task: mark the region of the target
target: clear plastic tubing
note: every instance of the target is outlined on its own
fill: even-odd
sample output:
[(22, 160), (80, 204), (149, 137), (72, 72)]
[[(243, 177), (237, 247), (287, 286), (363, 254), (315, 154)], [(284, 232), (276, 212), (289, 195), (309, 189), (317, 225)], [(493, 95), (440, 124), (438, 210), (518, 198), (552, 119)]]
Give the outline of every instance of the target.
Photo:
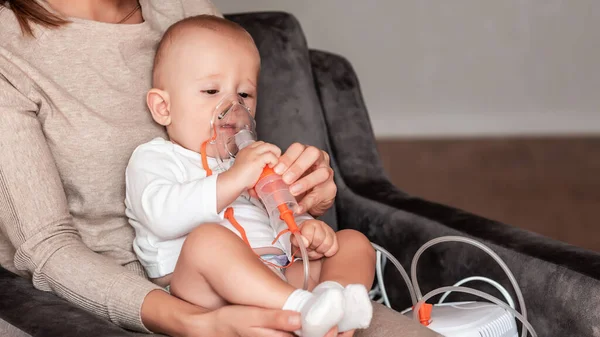
[(296, 240), (298, 243), (303, 261), (304, 277), (303, 284), (303, 288), (304, 290), (308, 290), (308, 282), (310, 273), (309, 268), (309, 263), (308, 254), (300, 233), (298, 232), (294, 232), (293, 235), (295, 236)]
[[(478, 276), (474, 276), (461, 280), (452, 286), (461, 286), (465, 283), (473, 281), (480, 281), (485, 282), (495, 287), (505, 298), (507, 303), (511, 308), (515, 309), (514, 301), (506, 289), (497, 282), (493, 280), (483, 277)], [(437, 304), (442, 304), (446, 298), (450, 295), (451, 292), (446, 292), (440, 299)]]
[(374, 248), (378, 251), (382, 253), (387, 259), (391, 261), (393, 265), (397, 268), (406, 284), (409, 291), (412, 303), (414, 306), (417, 302), (417, 298), (413, 289), (413, 286), (410, 279), (408, 275), (402, 266), (399, 262), (393, 255), (383, 248), (375, 243), (371, 243)]
[(451, 286), (449, 287), (443, 287), (432, 291), (423, 296), (414, 307), (413, 312), (413, 319), (419, 321), (418, 314), (421, 307), (427, 300), (436, 295), (449, 291), (466, 293), (478, 296), (490, 301), (508, 311), (518, 319), (521, 321), (524, 327), (522, 330), (524, 335), (526, 335), (528, 330), (530, 332), (532, 337), (537, 337), (537, 334), (530, 323), (528, 322), (526, 318), (514, 309), (502, 301), (490, 295), (477, 290), (465, 287), (459, 287)]
[[(492, 257), (497, 262), (507, 275), (516, 293), (523, 320), (521, 320), (525, 326), (527, 319), (527, 313), (526, 308), (521, 290), (514, 276), (508, 267), (496, 253), (486, 246), (479, 242), (466, 237), (454, 236), (447, 236), (434, 239), (421, 246), (414, 256), (411, 266), (411, 277), (413, 286), (420, 303), (424, 302), (423, 297), (418, 284), (416, 272), (417, 272), (417, 263), (420, 257), (425, 250), (434, 245), (445, 242), (460, 242), (472, 245), (482, 250)], [(446, 287), (435, 290), (437, 295), (439, 289), (447, 289), (441, 292), (454, 289), (461, 289), (461, 292), (465, 292), (464, 289), (468, 289), (471, 293), (490, 300), (490, 297), (494, 299), (494, 303), (498, 304), (498, 300), (487, 294), (471, 289), (464, 287)], [(527, 336), (527, 329), (523, 329), (521, 335), (523, 337)], [(500, 301), (504, 305), (503, 307), (514, 310)], [(417, 307), (414, 312), (418, 312)], [(479, 294), (482, 294), (486, 296), (480, 296)]]

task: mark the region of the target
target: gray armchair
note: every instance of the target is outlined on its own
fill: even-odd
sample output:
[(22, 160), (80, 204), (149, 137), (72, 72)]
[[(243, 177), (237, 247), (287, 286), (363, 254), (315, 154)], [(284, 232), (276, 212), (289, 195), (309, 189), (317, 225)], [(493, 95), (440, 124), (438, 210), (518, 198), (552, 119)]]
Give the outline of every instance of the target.
[[(600, 336), (600, 254), (544, 237), (540, 235), (443, 205), (408, 195), (391, 184), (384, 172), (374, 140), (367, 111), (361, 96), (359, 84), (351, 65), (342, 57), (319, 51), (310, 51), (312, 70), (327, 125), (332, 155), (336, 160), (337, 185), (353, 192), (339, 193), (338, 200), (338, 221), (345, 228), (355, 228), (367, 234), (371, 240), (390, 250), (409, 272), (413, 254), (426, 242), (434, 238), (447, 235), (467, 236), (483, 242), (501, 256), (516, 277), (524, 296), (529, 319), (539, 336)], [(423, 255), (419, 263), (419, 284), (424, 294), (441, 286), (451, 285), (464, 278), (475, 275), (488, 277), (498, 281), (516, 298), (508, 280), (498, 265), (484, 253), (470, 246), (453, 243), (432, 247), (430, 252)], [(403, 280), (392, 268), (386, 272), (386, 283), (395, 285), (389, 292), (395, 309), (403, 309), (411, 305)], [(473, 284), (467, 285), (503, 298), (492, 286)], [(451, 295), (450, 299), (478, 299), (474, 297)]]
[[(257, 119), (259, 138), (285, 148), (297, 141), (325, 149), (331, 154), (338, 191), (335, 207), (322, 218), (335, 229), (350, 228), (362, 231), (373, 241), (390, 250), (408, 270), (412, 256), (421, 245), (432, 238), (444, 235), (463, 235), (482, 240), (502, 256), (517, 277), (524, 294), (531, 322), (540, 336), (600, 336), (600, 255), (548, 239), (525, 231), (407, 195), (392, 185), (386, 177), (377, 152), (373, 134), (355, 73), (349, 63), (340, 56), (308, 49), (299, 24), (292, 16), (282, 13), (252, 13), (227, 17), (243, 25), (254, 37), (263, 59)], [(0, 335), (71, 336), (127, 336), (132, 334), (51, 294), (34, 289), (29, 281), (0, 268)], [(492, 277), (510, 290), (510, 284), (493, 261), (477, 250), (456, 244), (435, 247), (421, 259), (419, 275), (424, 292), (443, 285), (449, 285), (467, 276), (478, 275)], [(428, 336), (432, 334), (396, 314), (378, 307), (372, 330), (362, 336)], [(411, 306), (407, 290), (399, 275), (391, 268), (386, 273), (386, 282), (393, 306), (398, 310)], [(493, 293), (492, 289), (482, 286), (483, 290)]]

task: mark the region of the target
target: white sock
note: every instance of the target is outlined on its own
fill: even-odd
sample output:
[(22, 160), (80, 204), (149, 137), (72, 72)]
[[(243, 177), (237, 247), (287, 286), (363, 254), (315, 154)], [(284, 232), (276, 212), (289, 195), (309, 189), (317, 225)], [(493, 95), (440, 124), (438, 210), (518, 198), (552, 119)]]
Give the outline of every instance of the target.
[(330, 329), (338, 324), (344, 315), (344, 296), (342, 291), (338, 289), (333, 289), (324, 291), (318, 294), (313, 294), (305, 290), (297, 289), (288, 297), (282, 309), (296, 311), (301, 313), (302, 327), (300, 331), (296, 331), (296, 335), (304, 337), (323, 337)]
[(361, 284), (352, 284), (345, 287), (338, 283), (333, 281), (327, 281), (318, 285), (313, 291), (314, 295), (332, 289), (343, 289), (344, 299), (345, 299), (344, 316), (342, 320), (338, 324), (338, 328), (339, 332), (343, 332), (355, 329), (363, 329), (368, 327), (371, 321), (373, 308), (367, 289)]
[(319, 284), (313, 289), (313, 293), (316, 294), (320, 293), (326, 290), (333, 289), (338, 289), (343, 291), (344, 287), (339, 283), (334, 281), (326, 281)]
[(283, 310), (288, 310), (293, 311), (300, 312), (307, 302), (315, 296), (313, 294), (307, 291), (301, 289), (297, 289), (288, 297), (282, 309)]

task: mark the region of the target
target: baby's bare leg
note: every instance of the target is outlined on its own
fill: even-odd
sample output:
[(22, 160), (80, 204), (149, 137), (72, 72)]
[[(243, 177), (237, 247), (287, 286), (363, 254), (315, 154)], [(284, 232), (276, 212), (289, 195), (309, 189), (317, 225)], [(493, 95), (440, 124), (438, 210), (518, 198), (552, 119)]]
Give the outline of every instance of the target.
[[(303, 261), (298, 260), (285, 270), (285, 276), (287, 279), (289, 284), (295, 288), (300, 289), (303, 287), (304, 278), (304, 274)], [(320, 275), (322, 266), (322, 259), (320, 260), (314, 260), (309, 262), (309, 275), (308, 290), (312, 291), (313, 288), (319, 284)]]
[(324, 260), (320, 276), (321, 283), (314, 289), (314, 294), (333, 288), (343, 288), (345, 301), (344, 316), (338, 325), (339, 332), (351, 331), (355, 329), (368, 327), (372, 318), (372, 306), (368, 292), (373, 282), (376, 256), (374, 250), (369, 241), (362, 233), (352, 230), (344, 230), (337, 233), (339, 248), (338, 252), (333, 256)]
[(343, 230), (336, 233), (339, 246), (338, 252), (332, 257), (323, 259), (323, 263), (319, 279), (319, 283), (330, 280), (335, 281), (344, 286), (351, 284), (363, 284), (367, 290), (371, 288), (374, 279), (376, 254), (369, 240), (360, 232), (353, 230)]
[(174, 295), (194, 304), (211, 309), (222, 306), (228, 302), (237, 304), (248, 305), (277, 309), (282, 308), (286, 300), (295, 288), (283, 281), (261, 262), (253, 251), (237, 236), (228, 229), (216, 224), (203, 224), (189, 234), (184, 244), (171, 281), (171, 291)]
[(344, 294), (340, 289), (333, 289), (316, 296), (307, 291), (297, 290), (282, 279), (262, 263), (251, 249), (231, 231), (219, 225), (208, 224), (199, 226), (187, 237), (171, 280), (171, 288), (174, 295), (195, 304), (212, 309), (223, 305), (227, 302), (238, 304), (297, 311), (301, 313), (302, 329), (298, 333), (305, 337), (320, 337), (340, 322), (343, 317)]

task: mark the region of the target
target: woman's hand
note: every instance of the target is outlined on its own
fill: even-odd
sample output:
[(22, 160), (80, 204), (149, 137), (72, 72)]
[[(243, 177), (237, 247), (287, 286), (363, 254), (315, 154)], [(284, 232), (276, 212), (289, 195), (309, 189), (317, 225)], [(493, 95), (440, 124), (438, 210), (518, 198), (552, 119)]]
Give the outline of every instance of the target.
[[(176, 337), (182, 336), (217, 337), (294, 337), (293, 332), (301, 328), (301, 319), (298, 312), (270, 309), (266, 309), (250, 306), (230, 305), (211, 311), (181, 300), (161, 290), (154, 290), (147, 295), (143, 303), (141, 315), (144, 325), (153, 332), (162, 333)], [(337, 328), (332, 328), (325, 337), (338, 337)]]
[[(210, 312), (199, 312), (189, 315), (185, 315), (178, 325), (180, 328), (178, 333), (172, 334), (173, 336), (198, 337), (271, 337), (294, 337), (293, 331), (300, 329), (301, 325), (300, 314), (292, 311), (288, 311), (258, 308), (259, 307), (236, 305), (229, 305)], [(335, 333), (327, 337), (335, 337)]]
[[(196, 334), (200, 336), (239, 337), (291, 337), (295, 336), (292, 332), (298, 330), (301, 326), (299, 313), (288, 311), (260, 308), (249, 306), (229, 305), (216, 310), (207, 315), (213, 314), (214, 320), (211, 318), (213, 328), (209, 334), (201, 333)], [(325, 337), (334, 337), (338, 336), (336, 328), (332, 328)], [(352, 335), (340, 335), (346, 337), (352, 337)]]
[(295, 211), (299, 214), (307, 212), (316, 217), (321, 215), (333, 205), (337, 191), (333, 178), (334, 173), (330, 165), (330, 158), (327, 153), (312, 146), (307, 146), (297, 143), (293, 143), (279, 159), (278, 164), (274, 167), (275, 172), (282, 175), (284, 182), (290, 185), (290, 192), (299, 199), (299, 204), (300, 208)]
[[(214, 323), (214, 334), (204, 335), (206, 336), (257, 337), (290, 337), (294, 336), (292, 332), (299, 329), (301, 325), (300, 320), (300, 316), (298, 313), (289, 311), (264, 309), (250, 306), (245, 306), (229, 305), (216, 310), (209, 314), (213, 314), (215, 318)], [(204, 334), (198, 332), (198, 337)]]

